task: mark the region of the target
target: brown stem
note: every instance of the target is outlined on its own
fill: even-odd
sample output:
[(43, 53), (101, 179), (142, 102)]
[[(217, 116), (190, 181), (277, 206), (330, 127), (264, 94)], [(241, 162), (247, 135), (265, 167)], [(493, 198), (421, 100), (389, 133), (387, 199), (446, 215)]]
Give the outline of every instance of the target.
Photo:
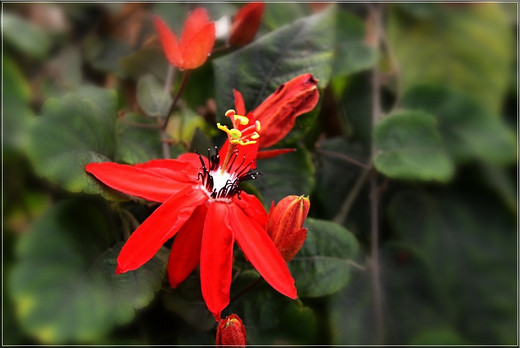
[(170, 107), (165, 116), (165, 120), (162, 126), (162, 129), (165, 130), (167, 126), (169, 119), (169, 118), (175, 107), (187, 83), (188, 79), (190, 75), (190, 70), (185, 70), (182, 79), (181, 84), (178, 89), (176, 93), (173, 101)]
[(262, 283), (263, 279), (262, 275), (261, 277), (260, 275), (256, 280), (243, 289), (232, 298), (230, 300), (229, 305), (230, 305), (236, 300), (248, 291)]
[[(379, 196), (377, 180), (377, 173), (374, 171), (370, 178), (370, 205), (371, 227), (371, 278), (373, 290), (374, 311), (376, 331), (376, 344), (381, 345), (384, 341), (384, 329), (382, 307), (382, 296), (379, 257)], [(381, 95), (380, 91), (381, 85), (381, 79), (379, 67), (375, 66), (372, 72), (372, 129), (381, 118)], [(371, 4), (369, 7), (369, 14), (373, 28), (373, 43), (378, 50), (381, 42), (382, 7), (378, 4)], [(377, 150), (373, 139), (372, 141), (371, 154), (372, 161)]]

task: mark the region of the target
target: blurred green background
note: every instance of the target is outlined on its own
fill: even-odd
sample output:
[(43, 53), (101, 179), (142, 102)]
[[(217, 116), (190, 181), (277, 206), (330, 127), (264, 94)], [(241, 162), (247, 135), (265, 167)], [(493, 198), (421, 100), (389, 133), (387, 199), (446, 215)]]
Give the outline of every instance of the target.
[[(290, 302), (265, 285), (250, 291), (228, 309), (243, 318), (250, 344), (518, 344), (517, 126), (518, 104), (518, 3), (470, 3), (400, 3), (382, 4), (346, 3), (325, 5), (304, 3), (268, 3), (256, 39), (246, 47), (215, 53), (205, 65), (193, 72), (169, 129), (172, 155), (207, 147), (215, 141), (214, 121), (233, 105), (232, 88), (239, 88), (250, 111), (279, 85), (300, 73), (311, 72), (319, 79), (321, 98), (316, 110), (299, 118), (295, 128), (280, 146), (297, 147), (297, 152), (258, 164), (264, 177), (245, 188), (259, 195), (266, 207), (288, 194), (311, 195), (309, 237), (299, 255), (290, 264), (301, 299)], [(113, 273), (115, 258), (124, 240), (150, 212), (149, 206), (104, 188), (83, 172), (84, 164), (97, 160), (137, 163), (162, 156), (160, 135), (153, 129), (132, 127), (131, 122), (154, 124), (152, 115), (161, 107), (155, 98), (166, 75), (167, 63), (154, 37), (151, 15), (158, 14), (179, 34), (189, 8), (205, 6), (213, 20), (234, 16), (241, 3), (2, 3), (3, 42), (2, 75), (3, 208), (3, 344), (213, 344), (216, 326), (201, 300), (197, 274), (173, 292), (165, 279), (166, 247), (140, 270), (116, 277)], [(379, 243), (376, 249), (371, 248), (370, 178), (377, 170)], [(244, 270), (232, 287), (232, 296), (257, 276), (239, 256), (236, 266)], [(370, 263), (376, 251), (380, 261), (381, 305), (376, 304)], [(378, 72), (382, 119), (372, 123), (374, 70)], [(373, 10), (381, 16), (381, 30), (375, 33)], [(181, 83), (177, 73), (173, 85)], [(383, 330), (375, 328), (379, 319)]]

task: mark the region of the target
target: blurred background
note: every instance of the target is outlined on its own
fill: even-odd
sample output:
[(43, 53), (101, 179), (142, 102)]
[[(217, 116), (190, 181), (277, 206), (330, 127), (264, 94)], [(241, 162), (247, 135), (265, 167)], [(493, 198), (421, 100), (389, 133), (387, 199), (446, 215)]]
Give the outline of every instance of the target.
[[(298, 153), (259, 168), (267, 179), (270, 173), (281, 180), (261, 181), (247, 188), (263, 197), (266, 208), (286, 194), (306, 194), (312, 199), (310, 218), (334, 224), (323, 231), (339, 228), (353, 238), (336, 250), (327, 245), (327, 263), (311, 285), (302, 280), (301, 299), (293, 307), (265, 288), (248, 294), (244, 301), (261, 302), (262, 309), (242, 304), (231, 308), (244, 320), (250, 344), (518, 344), (517, 126), (518, 106), (518, 3), (464, 3), (317, 4), (307, 3), (267, 3), (255, 41), (241, 48), (215, 53), (204, 66), (194, 72), (168, 130), (172, 155), (211, 145), (215, 120), (233, 104), (231, 91), (239, 81), (263, 81), (267, 75), (253, 68), (260, 56), (274, 66), (273, 87), (286, 80), (285, 72), (310, 71), (320, 79), (321, 102), (314, 112), (300, 118), (284, 144), (298, 148)], [(196, 6), (207, 7), (211, 19), (217, 21), (217, 47), (224, 46), (231, 19), (243, 4), (235, 3), (3, 3), (2, 109), (3, 177), (3, 344), (214, 344), (215, 324), (201, 303), (197, 277), (175, 291), (167, 288), (162, 254), (134, 280), (131, 276), (115, 282), (111, 273), (121, 242), (149, 213), (143, 203), (131, 202), (88, 181), (78, 164), (94, 152), (120, 162), (137, 163), (162, 156), (160, 138), (145, 128), (135, 129), (120, 120), (154, 123), (143, 115), (143, 102), (138, 85), (145, 74), (164, 81), (168, 67), (155, 35), (151, 16), (156, 13), (180, 34), (187, 12)], [(373, 170), (377, 169), (378, 218), (370, 208)], [(91, 117), (100, 107), (111, 111), (112, 123)], [(371, 264), (376, 252), (379, 258), (379, 283), (375, 286)], [(272, 58), (291, 45), (298, 45), (290, 59)], [(370, 229), (375, 220), (380, 238), (374, 250)], [(299, 285), (301, 268), (297, 256), (291, 268)], [(386, 117), (374, 120), (374, 100)], [(301, 254), (316, 256), (309, 243)], [(374, 98), (374, 70), (380, 93)], [(244, 83), (241, 90), (252, 108)]]

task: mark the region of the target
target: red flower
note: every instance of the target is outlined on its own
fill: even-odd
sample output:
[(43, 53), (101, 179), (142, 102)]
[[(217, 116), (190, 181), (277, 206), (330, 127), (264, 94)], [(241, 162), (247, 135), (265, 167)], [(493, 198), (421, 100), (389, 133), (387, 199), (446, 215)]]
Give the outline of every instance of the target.
[(232, 314), (221, 320), (220, 321), (217, 328), (216, 341), (216, 347), (227, 346), (231, 346), (246, 347), (247, 342), (246, 339), (246, 333), (245, 328), (240, 318), (236, 314)]
[(254, 170), (260, 126), (258, 122), (230, 111), (226, 114), (231, 118), (234, 128), (230, 129), (220, 124), (216, 125), (228, 134), (228, 140), (219, 153), (206, 158), (196, 154), (183, 154), (176, 160), (155, 160), (131, 166), (109, 162), (87, 164), (86, 170), (107, 185), (122, 192), (149, 200), (163, 202), (133, 233), (123, 247), (117, 259), (116, 273), (122, 273), (136, 269), (152, 258), (165, 242), (176, 235), (171, 250), (168, 266), (168, 275), (171, 286), (176, 287), (200, 264), (200, 273), (202, 293), (208, 308), (218, 320), (223, 309), (228, 306), (233, 256), (233, 246), (236, 241), (249, 261), (272, 287), (281, 293), (293, 299), (297, 296), (294, 281), (281, 254), (265, 231), (267, 215), (261, 203), (255, 196), (242, 192), (238, 186), (244, 180), (254, 179), (257, 174)]
[[(319, 92), (317, 86), (318, 80), (313, 77), (312, 74), (307, 73), (296, 77), (280, 86), (254, 110), (248, 113), (247, 116), (259, 121), (262, 125), (261, 137), (259, 141), (259, 149), (267, 148), (275, 144), (288, 134), (293, 127), (297, 117), (312, 110), (316, 105), (319, 99)], [(235, 98), (235, 107), (238, 114), (246, 115), (246, 112), (243, 97), (239, 91), (233, 90)], [(269, 158), (290, 151), (294, 149), (285, 149), (283, 150), (275, 150), (260, 152), (257, 158)]]
[(265, 6), (265, 3), (248, 3), (240, 9), (234, 18), (231, 27), (228, 42), (231, 45), (241, 47), (252, 41), (259, 27)]
[(310, 199), (305, 197), (292, 195), (284, 198), (276, 205), (272, 202), (267, 221), (266, 230), (268, 234), (280, 251), (283, 257), (287, 262), (294, 258), (294, 257), (301, 248), (306, 238), (307, 229), (302, 226), (310, 208)]
[(197, 8), (191, 12), (186, 21), (180, 40), (179, 42), (176, 36), (158, 16), (153, 17), (155, 26), (160, 38), (162, 46), (167, 58), (172, 65), (182, 69), (194, 69), (202, 65), (207, 59), (214, 45), (215, 39), (215, 26), (214, 22), (210, 22), (207, 12), (204, 8)]

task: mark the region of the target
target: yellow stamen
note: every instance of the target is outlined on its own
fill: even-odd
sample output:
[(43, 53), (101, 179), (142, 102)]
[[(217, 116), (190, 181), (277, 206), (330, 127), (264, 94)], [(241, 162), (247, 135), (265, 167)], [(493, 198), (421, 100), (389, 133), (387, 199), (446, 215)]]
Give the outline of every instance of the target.
[(244, 116), (234, 114), (234, 120), (239, 122), (241, 126), (242, 125), (247, 125), (249, 123), (249, 119), (248, 118)]

